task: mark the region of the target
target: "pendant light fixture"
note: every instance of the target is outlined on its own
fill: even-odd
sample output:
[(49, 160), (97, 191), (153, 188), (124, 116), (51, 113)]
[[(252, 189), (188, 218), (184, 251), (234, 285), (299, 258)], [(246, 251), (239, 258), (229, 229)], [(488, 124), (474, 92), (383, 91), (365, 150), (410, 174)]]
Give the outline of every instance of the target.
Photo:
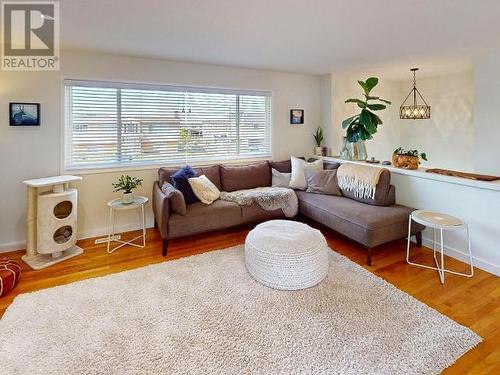
[[(430, 119), (430, 111), (431, 107), (427, 104), (422, 96), (418, 90), (416, 86), (416, 72), (420, 68), (413, 68), (409, 70), (413, 72), (413, 87), (403, 102), (400, 108), (400, 119), (412, 119), (414, 120), (419, 119)], [(412, 95), (413, 103), (410, 105), (404, 105)], [(418, 104), (417, 99), (417, 94), (423, 104)]]

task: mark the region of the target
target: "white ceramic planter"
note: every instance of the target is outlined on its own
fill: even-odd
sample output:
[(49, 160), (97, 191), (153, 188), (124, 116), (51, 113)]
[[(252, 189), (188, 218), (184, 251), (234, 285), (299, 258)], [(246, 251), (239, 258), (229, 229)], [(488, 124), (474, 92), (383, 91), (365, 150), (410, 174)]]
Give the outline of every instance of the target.
[(315, 155), (320, 156), (322, 156), (322, 151), (323, 147), (315, 147)]
[(134, 199), (134, 195), (131, 191), (131, 193), (123, 193), (122, 198), (122, 203), (126, 204), (130, 204), (133, 203)]

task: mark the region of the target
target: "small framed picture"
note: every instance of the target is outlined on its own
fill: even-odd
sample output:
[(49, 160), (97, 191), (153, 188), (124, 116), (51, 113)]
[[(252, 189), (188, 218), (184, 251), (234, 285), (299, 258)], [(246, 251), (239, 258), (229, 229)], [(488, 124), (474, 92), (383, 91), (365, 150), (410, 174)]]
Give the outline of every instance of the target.
[(302, 109), (291, 109), (290, 112), (290, 124), (304, 124), (304, 110)]
[(40, 126), (40, 103), (9, 103), (9, 122), (10, 126)]

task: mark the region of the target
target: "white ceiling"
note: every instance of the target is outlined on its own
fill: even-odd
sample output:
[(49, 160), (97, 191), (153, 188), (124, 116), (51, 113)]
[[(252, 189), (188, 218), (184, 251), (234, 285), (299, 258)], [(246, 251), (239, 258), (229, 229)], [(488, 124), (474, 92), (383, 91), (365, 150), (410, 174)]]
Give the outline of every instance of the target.
[(474, 56), (492, 47), (500, 46), (500, 0), (244, 0), (61, 0), (61, 48), (72, 49), (99, 50), (112, 53), (246, 67), (317, 74), (328, 73), (360, 66), (380, 66), (393, 63), (393, 70), (401, 69), (406, 76), (410, 66), (419, 65), (424, 72), (444, 70), (452, 66), (467, 65)]

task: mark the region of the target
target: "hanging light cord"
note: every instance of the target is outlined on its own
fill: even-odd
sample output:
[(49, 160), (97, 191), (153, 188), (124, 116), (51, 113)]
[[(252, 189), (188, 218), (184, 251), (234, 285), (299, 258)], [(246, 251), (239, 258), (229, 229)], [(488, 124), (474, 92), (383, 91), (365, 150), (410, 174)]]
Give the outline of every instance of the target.
[(417, 68), (414, 68), (412, 69), (414, 77), (413, 78), (413, 87), (401, 105), (402, 107), (413, 92), (413, 107), (415, 108), (417, 105), (417, 94), (426, 106), (428, 106), (428, 105), (425, 100), (420, 93), (416, 86), (416, 72)]

